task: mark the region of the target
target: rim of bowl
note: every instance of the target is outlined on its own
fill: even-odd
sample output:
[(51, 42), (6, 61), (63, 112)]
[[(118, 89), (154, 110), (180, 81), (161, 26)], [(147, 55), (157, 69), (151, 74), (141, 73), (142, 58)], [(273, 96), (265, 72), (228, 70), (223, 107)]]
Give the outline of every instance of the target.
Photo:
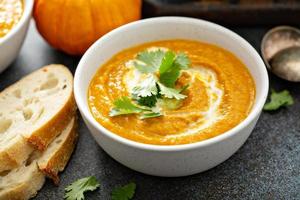
[(12, 37), (19, 32), (20, 29), (22, 28), (23, 24), (27, 22), (28, 18), (32, 17), (31, 16), (34, 3), (34, 0), (22, 0), (23, 4), (23, 13), (20, 20), (19, 21), (4, 37), (0, 38), (0, 45), (10, 38)]
[[(87, 51), (83, 56), (80, 61), (76, 70), (74, 80), (74, 92), (76, 101), (82, 115), (100, 132), (102, 132), (98, 134), (104, 134), (108, 137), (118, 142), (128, 146), (144, 150), (168, 152), (175, 151), (179, 151), (190, 150), (201, 147), (208, 146), (226, 139), (232, 137), (244, 128), (258, 116), (262, 110), (264, 104), (266, 100), (268, 94), (269, 84), (269, 80), (266, 68), (263, 61), (256, 50), (244, 39), (240, 36), (232, 31), (220, 25), (204, 20), (194, 18), (184, 17), (178, 17), (172, 16), (170, 17), (157, 17), (145, 19), (130, 23), (113, 30), (96, 41)], [(94, 53), (94, 49), (101, 44), (102, 40), (107, 40), (112, 36), (118, 34), (123, 31), (130, 27), (137, 26), (142, 23), (148, 23), (159, 22), (162, 21), (184, 21), (196, 24), (198, 23), (205, 24), (212, 26), (216, 29), (225, 32), (231, 36), (237, 39), (240, 44), (249, 50), (251, 54), (255, 57), (260, 66), (260, 70), (262, 78), (262, 96), (260, 99), (256, 99), (256, 103), (254, 104), (252, 109), (248, 116), (241, 122), (237, 125), (231, 129), (219, 135), (209, 139), (192, 143), (187, 144), (169, 145), (163, 145), (147, 144), (134, 141), (120, 136), (103, 127), (101, 124), (96, 121), (90, 112), (87, 104), (84, 108), (85, 104), (83, 98), (86, 98), (86, 93), (82, 99), (79, 95), (79, 92), (77, 92), (77, 88), (79, 88), (80, 77), (84, 72), (84, 67), (85, 61), (89, 56), (89, 55)]]

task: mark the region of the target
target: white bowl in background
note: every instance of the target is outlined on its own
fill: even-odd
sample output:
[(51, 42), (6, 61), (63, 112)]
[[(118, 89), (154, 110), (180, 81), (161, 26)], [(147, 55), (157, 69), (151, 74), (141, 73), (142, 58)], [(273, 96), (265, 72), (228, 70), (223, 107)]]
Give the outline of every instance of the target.
[(27, 32), (29, 24), (31, 17), (34, 1), (35, 0), (23, 0), (24, 6), (23, 14), (20, 20), (4, 37), (0, 38), (0, 73), (6, 69), (14, 60), (17, 56), (19, 52)]
[[(109, 155), (122, 164), (130, 168), (140, 172), (152, 175), (170, 177), (183, 176), (195, 174), (209, 169), (223, 162), (236, 152), (243, 144), (249, 136), (253, 129), (259, 117), (268, 94), (268, 75), (264, 64), (260, 56), (250, 44), (238, 35), (231, 31), (219, 25), (205, 21), (191, 18), (179, 17), (159, 17), (142, 20), (125, 25), (112, 31), (101, 38), (91, 46), (82, 58), (77, 68), (75, 75), (74, 86), (76, 102), (84, 120), (90, 131), (97, 142)], [(98, 123), (93, 117), (89, 109), (87, 99), (88, 88), (91, 80), (100, 66), (110, 59), (114, 55), (123, 50), (143, 43), (160, 40), (168, 40), (170, 39), (183, 39), (196, 40), (214, 44), (224, 48), (235, 54), (248, 68), (256, 84), (256, 98), (252, 109), (248, 117), (235, 127), (228, 131), (216, 137), (195, 143), (180, 145), (163, 146), (146, 144), (135, 142), (119, 136), (111, 132)]]

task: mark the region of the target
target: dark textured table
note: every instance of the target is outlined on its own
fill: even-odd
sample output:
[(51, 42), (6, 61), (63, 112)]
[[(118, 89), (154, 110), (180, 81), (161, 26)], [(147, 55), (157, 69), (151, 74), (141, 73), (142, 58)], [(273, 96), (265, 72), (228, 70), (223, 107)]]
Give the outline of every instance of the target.
[[(64, 188), (76, 179), (94, 174), (101, 183), (101, 188), (86, 195), (87, 199), (110, 199), (111, 190), (116, 186), (124, 185), (131, 181), (136, 182), (137, 186), (136, 194), (134, 199), (149, 200), (159, 200), (224, 199), (300, 199), (300, 84), (286, 82), (270, 75), (271, 86), (277, 90), (286, 89), (290, 90), (295, 99), (295, 104), (291, 107), (270, 113), (263, 112), (255, 129), (243, 147), (228, 160), (216, 167), (203, 173), (187, 177), (177, 178), (162, 178), (145, 175), (126, 168), (108, 156), (95, 142), (81, 119), (79, 128), (80, 138), (76, 149), (66, 169), (61, 175), (61, 182), (58, 188), (48, 180), (37, 196), (37, 200), (62, 199), (64, 194)], [(45, 43), (36, 31), (34, 25), (32, 24), (20, 54), (14, 63), (0, 75), (0, 91), (25, 75), (42, 66), (53, 63), (60, 63), (69, 67), (73, 73), (80, 58), (66, 55), (53, 49)], [(259, 51), (261, 38), (268, 28), (232, 28), (239, 34), (247, 40)]]

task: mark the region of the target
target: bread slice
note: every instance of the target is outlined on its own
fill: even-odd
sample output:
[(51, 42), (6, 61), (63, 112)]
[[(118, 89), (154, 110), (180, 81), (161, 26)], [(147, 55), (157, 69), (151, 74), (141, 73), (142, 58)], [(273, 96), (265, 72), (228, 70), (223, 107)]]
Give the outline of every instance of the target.
[(42, 172), (38, 170), (36, 162), (34, 162), (30, 164), (31, 165), (21, 167), (16, 169), (5, 176), (1, 177), (0, 180), (0, 200), (25, 200), (29, 199), (37, 194), (37, 191), (41, 189), (45, 181), (45, 176)]
[(30, 157), (21, 167), (14, 169), (9, 172), (4, 173), (0, 174), (0, 200), (26, 200), (36, 195), (38, 190), (40, 190), (43, 185), (45, 181), (45, 176), (50, 176), (51, 179), (52, 177), (57, 184), (58, 180), (58, 172), (62, 171), (66, 165), (71, 155), (76, 143), (77, 137), (78, 136), (76, 130), (77, 124), (74, 117), (63, 132), (51, 143), (46, 151), (42, 153), (38, 151), (33, 152)]
[(32, 152), (36, 149), (44, 151), (57, 135), (64, 129), (76, 112), (76, 106), (73, 94), (73, 79), (72, 75), (68, 69), (61, 65), (48, 65), (30, 74), (17, 82), (0, 93), (0, 172), (13, 169), (25, 161)]
[[(78, 137), (77, 130), (77, 119), (73, 118), (69, 124), (63, 132), (56, 138), (42, 154), (43, 155), (39, 158), (37, 163), (40, 170), (47, 176), (53, 180), (56, 185), (59, 183), (59, 178), (58, 173), (64, 170), (65, 167), (75, 147), (76, 142)], [(37, 153), (41, 154), (38, 150)], [(59, 146), (63, 148), (58, 148)]]

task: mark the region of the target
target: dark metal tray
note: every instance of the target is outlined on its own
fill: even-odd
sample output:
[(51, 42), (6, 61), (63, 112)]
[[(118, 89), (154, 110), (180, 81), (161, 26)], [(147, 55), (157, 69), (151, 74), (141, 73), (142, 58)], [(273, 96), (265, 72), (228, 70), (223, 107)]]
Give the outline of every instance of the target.
[(262, 25), (289, 24), (299, 24), (300, 14), (300, 0), (144, 0), (143, 11), (145, 17), (178, 15), (179, 16), (187, 16), (200, 18), (224, 24), (235, 25)]

